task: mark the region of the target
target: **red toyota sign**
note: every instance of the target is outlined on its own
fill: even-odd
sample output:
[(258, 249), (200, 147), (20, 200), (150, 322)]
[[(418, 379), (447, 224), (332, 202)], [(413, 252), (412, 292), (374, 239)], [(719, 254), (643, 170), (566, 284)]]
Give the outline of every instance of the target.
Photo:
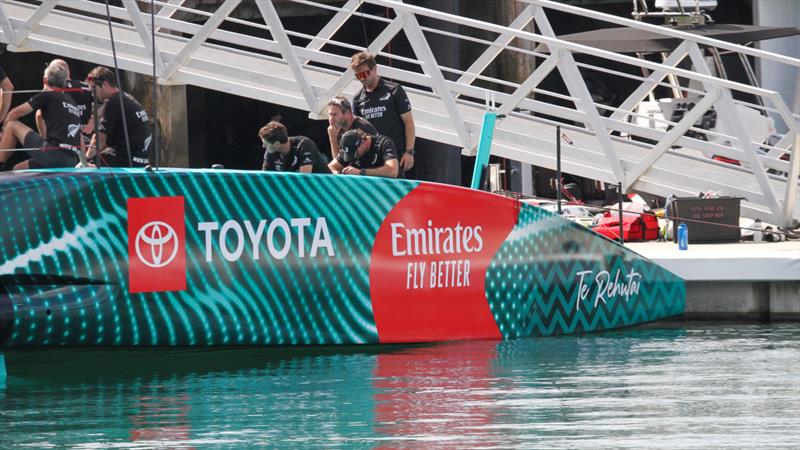
[(186, 289), (185, 225), (184, 220), (184, 196), (169, 197), (132, 198), (127, 201), (128, 224), (129, 291), (133, 293), (142, 292), (178, 291)]

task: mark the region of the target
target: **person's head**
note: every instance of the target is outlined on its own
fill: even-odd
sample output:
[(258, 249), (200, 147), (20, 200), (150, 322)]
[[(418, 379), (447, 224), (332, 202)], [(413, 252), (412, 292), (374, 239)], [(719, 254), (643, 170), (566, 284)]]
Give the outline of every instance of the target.
[(55, 65), (61, 67), (65, 70), (67, 75), (67, 79), (71, 78), (70, 74), (70, 70), (68, 65), (66, 61), (62, 59), (55, 59), (51, 61), (50, 61), (49, 65)]
[(284, 148), (288, 148), (288, 133), (286, 127), (278, 121), (270, 121), (259, 130), (258, 136), (262, 141), (262, 145), (268, 153), (272, 154), (280, 151)]
[(337, 128), (345, 129), (345, 130), (349, 129), (352, 124), (354, 117), (352, 111), (350, 102), (343, 96), (335, 96), (328, 103), (329, 124)]
[(44, 72), (43, 81), (48, 88), (65, 88), (68, 74), (62, 65), (51, 63), (46, 68)]
[(340, 145), (342, 160), (347, 164), (352, 163), (356, 158), (364, 155), (371, 144), (371, 136), (359, 129), (346, 131), (342, 136), (339, 143)]
[(352, 56), (350, 67), (354, 73), (356, 78), (368, 89), (372, 89), (378, 84), (379, 78), (374, 55), (367, 52), (359, 52)]
[(98, 66), (89, 73), (87, 80), (88, 83), (95, 93), (98, 101), (103, 101), (116, 93), (118, 91), (115, 74), (109, 69), (103, 66)]

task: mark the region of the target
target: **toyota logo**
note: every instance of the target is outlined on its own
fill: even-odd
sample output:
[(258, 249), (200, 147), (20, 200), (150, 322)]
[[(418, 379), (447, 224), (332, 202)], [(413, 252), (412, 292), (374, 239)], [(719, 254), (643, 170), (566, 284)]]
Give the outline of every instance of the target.
[(171, 263), (177, 255), (179, 246), (178, 237), (174, 229), (166, 223), (159, 221), (152, 221), (141, 227), (136, 236), (135, 243), (136, 253), (140, 261), (147, 266), (154, 268), (159, 268), (164, 267)]

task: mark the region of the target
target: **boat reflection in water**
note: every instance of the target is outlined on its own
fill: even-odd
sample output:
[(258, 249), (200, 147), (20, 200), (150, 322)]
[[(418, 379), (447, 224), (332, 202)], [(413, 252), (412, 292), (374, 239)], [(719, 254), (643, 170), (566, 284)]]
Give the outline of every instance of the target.
[(455, 448), (538, 446), (550, 448), (601, 447), (642, 447), (656, 439), (664, 448), (734, 446), (755, 448), (762, 444), (790, 447), (796, 443), (798, 412), (793, 406), (800, 391), (800, 330), (789, 324), (765, 326), (746, 325), (635, 329), (594, 334), (504, 341), (475, 341), (413, 346), (299, 347), (288, 349), (239, 349), (200, 351), (154, 350), (12, 350), (7, 356), (16, 371), (9, 376), (8, 389), (0, 393), (0, 446), (18, 446), (168, 448), (216, 447)]

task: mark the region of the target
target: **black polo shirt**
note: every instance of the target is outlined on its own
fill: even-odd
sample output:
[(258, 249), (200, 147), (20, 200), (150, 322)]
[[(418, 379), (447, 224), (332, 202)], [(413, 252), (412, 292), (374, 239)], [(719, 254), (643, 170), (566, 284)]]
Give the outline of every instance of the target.
[(385, 79), (381, 77), (377, 86), (372, 92), (367, 92), (362, 88), (355, 96), (353, 102), (354, 114), (364, 118), (375, 127), (380, 134), (391, 138), (398, 156), (402, 156), (406, 149), (405, 128), (400, 115), (411, 111), (410, 102), (402, 86), (394, 82)]
[(293, 136), (289, 138), (290, 150), (285, 155), (279, 152), (273, 153), (264, 152), (264, 163), (261, 169), (269, 171), (298, 172), (301, 166), (312, 164), (312, 173), (331, 173), (326, 161), (319, 151), (315, 143), (307, 137), (303, 136)]
[(357, 130), (359, 129), (370, 135), (378, 135), (378, 132), (374, 126), (370, 122), (363, 118), (356, 116), (349, 130), (339, 129), (339, 132), (337, 136), (337, 142), (341, 140), (342, 135), (347, 131), (352, 130)]
[(388, 137), (380, 135), (374, 135), (372, 138), (372, 143), (368, 151), (362, 156), (357, 158), (350, 164), (344, 163), (341, 152), (336, 157), (337, 162), (343, 166), (351, 166), (360, 169), (371, 169), (381, 167), (389, 160), (398, 159), (396, 151), (393, 142)]
[(29, 104), (34, 111), (41, 110), (44, 121), (47, 128), (47, 142), (52, 145), (66, 144), (77, 147), (80, 145), (80, 113), (72, 98), (64, 92), (44, 91), (37, 94), (28, 100)]
[[(122, 96), (124, 104), (125, 121), (128, 131), (128, 136), (130, 140), (131, 160), (133, 167), (143, 167), (149, 164), (149, 155), (152, 142), (152, 135), (147, 114), (142, 105), (126, 92)], [(128, 165), (127, 145), (125, 139), (125, 131), (123, 126), (122, 113), (119, 94), (115, 93), (106, 100), (98, 130), (107, 134), (106, 146), (112, 148), (115, 156), (126, 166)]]
[(88, 84), (82, 81), (70, 79), (66, 81), (66, 92), (72, 97), (80, 112), (81, 116), (80, 122), (83, 126), (88, 123), (92, 113), (92, 104), (93, 98)]

